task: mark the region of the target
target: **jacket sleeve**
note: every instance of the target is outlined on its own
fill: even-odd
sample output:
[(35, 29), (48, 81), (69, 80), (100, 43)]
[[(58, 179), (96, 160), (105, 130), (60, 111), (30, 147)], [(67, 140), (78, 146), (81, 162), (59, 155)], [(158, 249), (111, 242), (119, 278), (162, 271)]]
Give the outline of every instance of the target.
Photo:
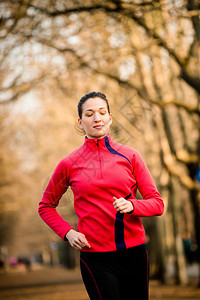
[(139, 200), (135, 199), (130, 199), (134, 207), (134, 210), (132, 214), (139, 217), (145, 217), (162, 215), (164, 211), (164, 203), (157, 189), (153, 179), (144, 161), (138, 152), (137, 151), (134, 155), (133, 165), (134, 167), (133, 174), (136, 180), (137, 184), (137, 186), (141, 194), (143, 199)]
[(39, 207), (38, 212), (40, 216), (47, 225), (58, 235), (64, 240), (65, 240), (65, 236), (67, 232), (71, 229), (73, 229), (73, 227), (60, 216), (56, 210), (56, 206), (57, 207), (62, 196), (66, 191), (68, 187), (67, 173), (66, 169), (67, 169), (63, 161), (61, 161), (57, 166), (45, 190), (43, 194), (43, 196), (39, 204)]

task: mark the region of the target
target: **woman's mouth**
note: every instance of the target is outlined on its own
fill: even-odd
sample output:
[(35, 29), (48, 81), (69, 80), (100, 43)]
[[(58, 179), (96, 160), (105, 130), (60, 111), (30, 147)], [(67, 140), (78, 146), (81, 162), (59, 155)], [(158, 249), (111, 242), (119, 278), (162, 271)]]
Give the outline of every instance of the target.
[(104, 126), (102, 125), (97, 125), (93, 127), (96, 129), (100, 129)]

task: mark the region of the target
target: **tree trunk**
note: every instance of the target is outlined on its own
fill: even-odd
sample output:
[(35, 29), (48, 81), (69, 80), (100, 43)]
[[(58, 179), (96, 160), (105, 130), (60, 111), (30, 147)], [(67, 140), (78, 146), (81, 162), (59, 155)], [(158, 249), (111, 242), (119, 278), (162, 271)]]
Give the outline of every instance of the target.
[(181, 204), (176, 194), (176, 190), (175, 190), (174, 186), (176, 183), (175, 179), (171, 178), (171, 198), (172, 212), (172, 216), (174, 232), (174, 237), (175, 243), (174, 247), (175, 253), (175, 261), (177, 272), (176, 277), (177, 283), (182, 284), (187, 284), (188, 282), (187, 272), (186, 267), (186, 262), (185, 258), (183, 245), (182, 236), (180, 228), (181, 207)]

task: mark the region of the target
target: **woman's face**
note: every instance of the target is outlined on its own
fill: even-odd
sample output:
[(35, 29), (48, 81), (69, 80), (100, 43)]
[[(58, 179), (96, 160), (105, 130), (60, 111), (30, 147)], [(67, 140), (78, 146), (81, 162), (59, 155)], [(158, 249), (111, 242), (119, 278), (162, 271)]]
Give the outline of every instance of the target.
[(84, 130), (88, 138), (101, 138), (107, 135), (109, 129), (112, 122), (112, 114), (108, 114), (107, 104), (104, 100), (98, 97), (94, 97), (96, 98), (89, 98), (82, 106), (82, 118), (77, 120), (78, 121), (80, 128)]

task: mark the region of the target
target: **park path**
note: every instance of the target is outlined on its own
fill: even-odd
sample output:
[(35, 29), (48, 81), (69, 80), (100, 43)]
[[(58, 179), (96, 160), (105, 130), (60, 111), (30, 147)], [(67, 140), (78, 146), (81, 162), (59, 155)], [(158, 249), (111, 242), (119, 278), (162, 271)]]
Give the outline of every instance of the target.
[[(45, 269), (26, 272), (13, 272), (6, 274), (0, 274), (0, 299), (3, 300), (89, 300), (88, 296), (82, 283), (79, 270), (70, 270), (58, 268), (54, 268), (50, 269)], [(184, 286), (164, 285), (160, 285), (158, 281), (150, 281), (150, 300), (171, 300), (188, 299), (186, 300), (196, 299), (200, 300), (200, 289), (196, 289), (195, 285)]]

